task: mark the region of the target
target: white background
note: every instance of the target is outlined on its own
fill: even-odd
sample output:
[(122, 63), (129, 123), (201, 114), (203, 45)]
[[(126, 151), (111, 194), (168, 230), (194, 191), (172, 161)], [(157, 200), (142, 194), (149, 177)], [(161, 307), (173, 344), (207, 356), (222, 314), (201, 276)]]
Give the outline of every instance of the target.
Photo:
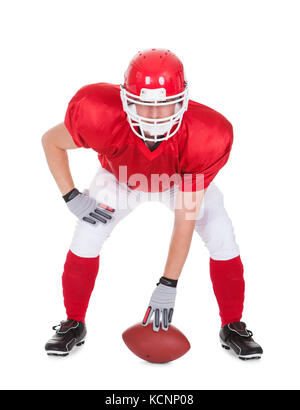
[[(181, 1), (177, 0), (79, 1), (74, 0), (14, 1), (0, 3), (1, 58), (0, 97), (1, 129), (1, 277), (0, 281), (1, 343), (0, 387), (8, 389), (299, 389), (299, 314), (300, 310), (299, 243), (299, 35), (299, 1), (239, 0)], [(128, 327), (141, 320), (154, 287), (163, 270), (167, 255), (173, 220), (172, 214), (161, 204), (144, 204), (119, 225), (104, 246), (100, 258), (100, 271), (87, 318), (89, 336), (85, 346), (66, 359), (47, 358), (43, 347), (53, 332), (50, 328), (65, 317), (61, 287), (62, 270), (76, 221), (66, 207), (47, 167), (41, 143), (42, 133), (63, 120), (68, 101), (81, 86), (95, 82), (122, 83), (124, 72), (131, 57), (140, 49), (153, 47), (169, 48), (181, 58), (185, 65), (192, 98), (221, 112), (234, 125), (235, 139), (230, 161), (214, 180), (224, 193), (226, 207), (234, 224), (245, 269), (247, 288), (244, 319), (265, 351), (263, 360), (243, 363), (220, 348), (218, 337), (220, 323), (208, 271), (208, 254), (199, 237), (194, 236), (189, 256), (179, 281), (174, 323), (190, 340), (192, 349), (185, 357), (167, 365), (152, 365), (137, 358), (123, 344), (121, 334)], [(70, 152), (70, 165), (76, 186), (81, 190), (88, 186), (98, 167), (96, 152), (80, 149)]]

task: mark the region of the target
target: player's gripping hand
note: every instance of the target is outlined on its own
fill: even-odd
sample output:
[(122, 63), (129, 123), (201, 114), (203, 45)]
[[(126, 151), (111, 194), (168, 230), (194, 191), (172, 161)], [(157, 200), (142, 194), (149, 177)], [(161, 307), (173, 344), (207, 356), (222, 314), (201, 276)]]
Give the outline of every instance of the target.
[(142, 323), (142, 325), (147, 326), (149, 323), (153, 314), (154, 314), (153, 327), (154, 331), (158, 332), (160, 328), (160, 320), (162, 326), (161, 326), (163, 330), (167, 331), (172, 320), (174, 309), (176, 293), (177, 280), (167, 279), (169, 278), (162, 277), (157, 285), (156, 289), (154, 291), (150, 300), (149, 305)]
[(78, 217), (79, 219), (84, 221), (92, 226), (97, 226), (102, 223), (103, 224), (107, 223), (108, 220), (112, 219), (112, 215), (116, 210), (102, 203), (98, 203), (95, 199), (90, 197), (87, 189), (82, 193), (75, 188), (65, 195), (63, 197), (70, 211)]

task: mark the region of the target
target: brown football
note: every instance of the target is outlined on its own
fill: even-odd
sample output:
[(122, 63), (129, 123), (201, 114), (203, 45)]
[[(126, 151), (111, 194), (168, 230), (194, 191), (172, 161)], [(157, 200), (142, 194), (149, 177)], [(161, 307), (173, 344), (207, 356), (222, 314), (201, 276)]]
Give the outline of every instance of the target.
[(170, 324), (168, 331), (165, 331), (161, 329), (157, 332), (153, 332), (153, 323), (151, 322), (146, 326), (144, 326), (140, 323), (135, 324), (122, 333), (122, 337), (127, 347), (136, 355), (144, 360), (153, 363), (165, 363), (176, 360), (189, 351), (190, 347), (190, 343), (183, 333), (174, 326)]

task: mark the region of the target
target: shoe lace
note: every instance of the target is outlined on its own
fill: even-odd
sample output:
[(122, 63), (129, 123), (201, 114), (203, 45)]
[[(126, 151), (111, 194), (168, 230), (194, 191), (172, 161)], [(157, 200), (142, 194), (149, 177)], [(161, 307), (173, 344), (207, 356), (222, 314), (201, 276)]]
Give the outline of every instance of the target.
[(243, 330), (247, 332), (248, 336), (243, 336), (245, 337), (249, 337), (250, 339), (253, 335), (253, 332), (252, 331), (247, 329), (245, 324), (243, 324), (244, 326), (243, 325)]
[(246, 330), (249, 335), (249, 337), (252, 337), (253, 336), (253, 332), (250, 330), (246, 329)]
[(57, 332), (59, 331), (57, 330), (61, 328), (61, 325), (55, 325), (57, 326), (53, 326), (52, 329)]

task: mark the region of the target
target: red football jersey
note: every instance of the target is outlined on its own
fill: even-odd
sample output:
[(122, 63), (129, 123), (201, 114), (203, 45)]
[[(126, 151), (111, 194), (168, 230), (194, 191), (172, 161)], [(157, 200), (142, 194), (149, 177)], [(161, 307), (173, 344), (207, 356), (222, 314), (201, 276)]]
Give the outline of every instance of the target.
[(120, 86), (106, 83), (98, 83), (85, 86), (78, 91), (69, 103), (65, 118), (65, 124), (78, 147), (90, 148), (96, 151), (102, 167), (114, 174), (120, 182), (126, 182), (131, 189), (154, 192), (168, 190), (174, 183), (179, 184), (179, 189), (186, 191), (194, 191), (207, 188), (218, 172), (227, 163), (233, 140), (233, 132), (231, 123), (222, 115), (209, 107), (193, 101), (189, 102), (188, 110), (184, 114), (181, 127), (177, 133), (167, 140), (161, 141), (156, 149), (151, 151), (141, 138), (135, 135), (131, 129), (122, 106), (120, 95)]

